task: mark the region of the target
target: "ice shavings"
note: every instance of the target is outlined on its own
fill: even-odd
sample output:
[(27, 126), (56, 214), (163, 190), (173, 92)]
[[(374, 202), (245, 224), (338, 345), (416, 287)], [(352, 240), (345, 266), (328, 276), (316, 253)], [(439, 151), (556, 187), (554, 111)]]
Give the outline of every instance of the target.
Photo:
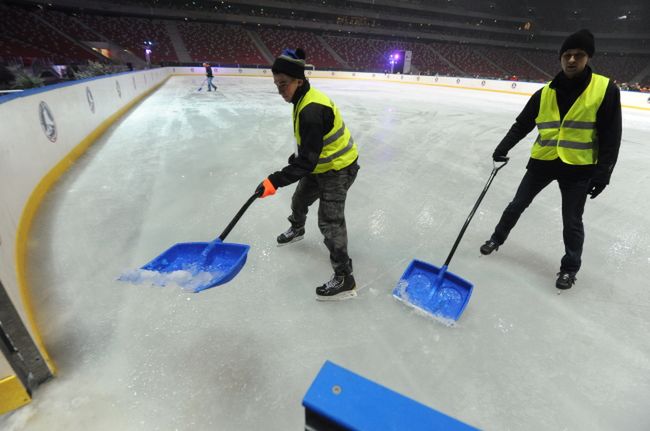
[[(425, 310), (418, 300), (409, 296), (408, 291), (409, 284), (408, 280), (401, 279), (393, 292), (394, 297), (412, 308), (416, 314), (423, 316), (436, 321), (448, 327), (453, 327), (457, 325), (456, 321), (452, 319), (446, 318), (429, 310)], [(442, 289), (443, 300), (458, 302), (462, 300), (459, 294), (453, 289)]]
[(186, 270), (179, 270), (167, 273), (140, 269), (136, 269), (127, 271), (120, 275), (117, 280), (137, 284), (144, 284), (154, 286), (166, 287), (167, 286), (178, 287), (184, 290), (193, 292), (209, 283), (214, 279), (220, 278), (220, 274), (202, 271), (194, 273)]

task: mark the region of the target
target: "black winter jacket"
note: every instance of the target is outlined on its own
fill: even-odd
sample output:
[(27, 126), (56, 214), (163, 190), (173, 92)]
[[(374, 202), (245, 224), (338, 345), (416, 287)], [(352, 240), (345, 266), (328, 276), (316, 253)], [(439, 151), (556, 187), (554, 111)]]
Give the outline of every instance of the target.
[[(269, 179), (275, 188), (289, 185), (312, 173), (316, 167), (323, 147), (323, 137), (334, 127), (334, 113), (332, 108), (315, 103), (311, 103), (301, 110), (299, 120), (299, 132), (302, 144), (298, 146), (298, 154), (292, 154), (288, 160), (288, 165), (281, 170), (269, 175)], [(303, 85), (297, 89), (291, 101), (294, 106), (294, 115), (295, 115), (298, 103), (311, 87), (306, 79)]]
[[(542, 173), (577, 179), (591, 178), (595, 182), (608, 184), (613, 168), (616, 163), (620, 146), (622, 127), (620, 95), (618, 87), (610, 80), (604, 99), (597, 112), (596, 123), (598, 138), (598, 160), (596, 165), (570, 165), (563, 162), (559, 158), (549, 161), (530, 159), (526, 168)], [(530, 132), (536, 127), (535, 119), (539, 112), (542, 89), (533, 94), (509, 131), (495, 150), (495, 154), (505, 154)], [(570, 108), (590, 83), (592, 72), (588, 65), (582, 74), (572, 79), (567, 78), (562, 71), (552, 80), (550, 86), (556, 90), (558, 106), (562, 120)]]

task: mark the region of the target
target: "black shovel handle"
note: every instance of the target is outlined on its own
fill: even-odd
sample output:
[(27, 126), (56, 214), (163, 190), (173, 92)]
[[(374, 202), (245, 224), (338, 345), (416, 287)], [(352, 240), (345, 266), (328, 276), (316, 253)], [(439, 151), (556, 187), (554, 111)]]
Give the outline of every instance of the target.
[(242, 207), (218, 238), (223, 242), (227, 236), (237, 223), (239, 220), (254, 201), (260, 197), (263, 191), (256, 191), (247, 201)]
[(493, 161), (493, 169), (489, 178), (483, 190), (469, 215), (454, 244), (444, 264), (446, 266), (448, 266), (463, 236), (468, 226), (476, 211), (487, 192), (494, 178), (499, 170), (505, 166), (508, 162), (509, 158), (505, 157), (499, 161), (504, 163), (499, 166)]

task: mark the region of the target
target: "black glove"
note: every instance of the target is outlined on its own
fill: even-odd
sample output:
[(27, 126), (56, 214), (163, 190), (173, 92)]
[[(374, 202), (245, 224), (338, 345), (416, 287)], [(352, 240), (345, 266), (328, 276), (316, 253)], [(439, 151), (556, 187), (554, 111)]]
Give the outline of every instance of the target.
[(492, 157), (494, 162), (504, 162), (508, 160), (507, 155), (507, 151), (505, 151), (497, 147), (494, 151)]
[(607, 185), (606, 183), (601, 182), (592, 180), (589, 185), (588, 189), (587, 194), (591, 196), (590, 199), (593, 199), (597, 197), (604, 189)]

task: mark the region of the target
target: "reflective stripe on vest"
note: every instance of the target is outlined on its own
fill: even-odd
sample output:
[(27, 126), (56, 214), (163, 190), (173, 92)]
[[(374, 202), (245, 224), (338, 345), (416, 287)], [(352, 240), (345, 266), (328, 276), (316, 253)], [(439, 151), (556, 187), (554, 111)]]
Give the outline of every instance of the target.
[(596, 118), (597, 112), (604, 98), (609, 81), (606, 77), (596, 74), (592, 74), (591, 81), (587, 87), (574, 103), (561, 122), (555, 89), (550, 88), (550, 83), (543, 88), (541, 96), (539, 113), (535, 120), (539, 134), (531, 151), (531, 157), (540, 160), (553, 160), (559, 157), (564, 163), (575, 165), (587, 165), (596, 163), (598, 156), (598, 144), (596, 126)]
[(330, 99), (323, 93), (311, 87), (310, 89), (295, 106), (293, 118), (294, 122), (294, 133), (298, 146), (301, 145), (301, 138), (299, 133), (300, 127), (299, 123), (300, 117), (300, 113), (308, 104), (315, 103), (329, 107), (333, 110), (334, 116), (334, 123), (332, 129), (323, 136), (323, 147), (316, 167), (313, 172), (316, 174), (323, 173), (332, 170), (340, 170), (350, 165), (357, 159), (358, 155), (357, 147), (352, 138), (349, 130), (345, 125), (338, 109)]

